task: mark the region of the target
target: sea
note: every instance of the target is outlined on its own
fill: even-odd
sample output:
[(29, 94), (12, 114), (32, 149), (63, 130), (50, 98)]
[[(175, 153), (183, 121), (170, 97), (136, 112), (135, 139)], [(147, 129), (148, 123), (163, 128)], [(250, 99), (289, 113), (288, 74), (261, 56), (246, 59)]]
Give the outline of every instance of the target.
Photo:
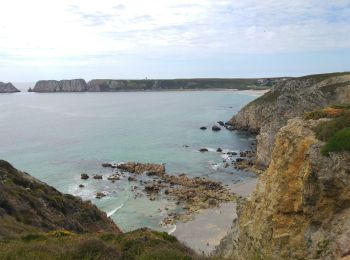
[[(90, 200), (111, 217), (124, 232), (146, 227), (169, 232), (175, 227), (161, 225), (161, 221), (169, 212), (178, 210), (174, 202), (163, 199), (151, 200), (142, 193), (142, 188), (138, 182), (129, 182), (126, 177), (113, 183), (106, 179), (113, 171), (100, 165), (106, 162), (125, 162), (164, 163), (168, 174), (178, 174), (183, 173), (193, 177), (205, 177), (222, 182), (224, 186), (254, 178), (252, 173), (237, 170), (232, 167), (224, 168), (224, 160), (227, 154), (215, 152), (218, 147), (222, 148), (224, 152), (233, 151), (237, 152), (250, 149), (256, 138), (246, 132), (222, 130), (214, 133), (210, 128), (218, 121), (227, 121), (246, 104), (256, 98), (258, 94), (253, 91), (179, 91), (145, 92), (91, 93), (30, 93), (0, 94), (0, 158), (9, 161), (13, 166), (30, 174), (60, 191), (78, 196), (85, 200)], [(93, 174), (103, 174), (103, 180), (80, 180), (81, 173)], [(99, 199), (95, 198), (96, 192), (104, 192), (106, 197)], [(199, 152), (199, 148), (207, 148), (209, 152), (203, 153)], [(203, 126), (207, 126), (208, 130), (199, 130)], [(85, 188), (79, 188), (79, 184), (83, 184)]]

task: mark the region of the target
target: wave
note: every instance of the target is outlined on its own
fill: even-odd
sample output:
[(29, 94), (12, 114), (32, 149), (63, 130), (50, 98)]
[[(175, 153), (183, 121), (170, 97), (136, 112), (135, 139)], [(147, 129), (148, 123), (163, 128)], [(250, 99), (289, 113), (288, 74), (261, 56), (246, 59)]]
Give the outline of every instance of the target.
[(124, 206), (124, 203), (122, 203), (122, 204), (113, 210), (107, 213), (107, 217), (111, 217), (113, 215), (120, 209)]
[(174, 227), (170, 230), (168, 232), (169, 236), (170, 235), (176, 231), (176, 225), (174, 225)]

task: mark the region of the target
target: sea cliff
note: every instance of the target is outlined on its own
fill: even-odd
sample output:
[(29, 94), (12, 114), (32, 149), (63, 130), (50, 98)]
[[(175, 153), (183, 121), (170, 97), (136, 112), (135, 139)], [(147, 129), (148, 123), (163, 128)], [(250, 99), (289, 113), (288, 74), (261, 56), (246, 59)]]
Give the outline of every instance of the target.
[(285, 125), (289, 119), (302, 115), (306, 112), (324, 107), (328, 105), (343, 103), (350, 103), (350, 73), (335, 73), (333, 74), (325, 74), (308, 76), (282, 81), (273, 86), (269, 92), (245, 106), (241, 111), (231, 118), (229, 122), (235, 129), (246, 130), (254, 133), (258, 133), (257, 140), (257, 154), (256, 163), (262, 166), (268, 166), (270, 161), (275, 137), (279, 129)]
[(37, 82), (32, 90), (30, 89), (31, 92), (82, 92), (87, 91), (87, 85), (84, 79), (74, 79), (72, 80), (63, 80), (59, 81), (53, 80), (45, 80), (39, 81)]
[(12, 83), (6, 83), (0, 82), (0, 93), (11, 93), (20, 92), (17, 88), (16, 89)]
[(255, 192), (247, 199), (241, 199), (238, 208), (238, 217), (235, 221), (229, 234), (222, 242), (218, 250), (219, 255), (232, 259), (252, 259), (256, 257), (263, 259), (335, 259), (350, 255), (350, 153), (346, 151), (330, 153), (328, 157), (321, 154), (321, 147), (325, 144), (316, 138), (314, 128), (328, 119), (310, 120), (299, 118), (289, 120), (287, 125), (279, 130), (276, 136), (269, 168), (261, 175)]

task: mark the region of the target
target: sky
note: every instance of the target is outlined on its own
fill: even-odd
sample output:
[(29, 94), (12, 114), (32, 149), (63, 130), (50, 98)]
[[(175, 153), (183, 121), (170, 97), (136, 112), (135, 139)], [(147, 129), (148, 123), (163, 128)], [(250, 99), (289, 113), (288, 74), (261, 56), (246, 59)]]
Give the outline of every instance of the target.
[(0, 81), (27, 82), (43, 79), (98, 78), (113, 78), (118, 79), (219, 77), (226, 78), (251, 77), (296, 76), (317, 73), (340, 71), (350, 71), (350, 0), (171, 0), (29, 0), (0, 0)]

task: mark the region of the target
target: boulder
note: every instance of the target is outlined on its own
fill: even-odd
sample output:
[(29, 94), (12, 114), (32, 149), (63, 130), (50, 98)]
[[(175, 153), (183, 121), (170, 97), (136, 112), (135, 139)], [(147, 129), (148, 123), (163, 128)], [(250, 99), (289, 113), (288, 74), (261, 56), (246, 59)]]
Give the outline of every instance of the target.
[(102, 175), (95, 175), (94, 174), (93, 179), (102, 180), (103, 179)]
[(225, 126), (225, 123), (222, 121), (218, 121), (217, 123), (221, 126)]
[(208, 127), (203, 126), (199, 128), (202, 130), (206, 130), (207, 128)]
[(212, 131), (220, 131), (221, 129), (219, 126), (215, 125), (213, 126), (212, 127)]
[(220, 149), (219, 147), (216, 151), (221, 153), (222, 151), (221, 147)]
[(89, 179), (89, 175), (85, 173), (82, 173), (81, 175), (81, 179), (85, 180)]
[(208, 149), (206, 148), (202, 148), (198, 150), (201, 152), (208, 152)]

